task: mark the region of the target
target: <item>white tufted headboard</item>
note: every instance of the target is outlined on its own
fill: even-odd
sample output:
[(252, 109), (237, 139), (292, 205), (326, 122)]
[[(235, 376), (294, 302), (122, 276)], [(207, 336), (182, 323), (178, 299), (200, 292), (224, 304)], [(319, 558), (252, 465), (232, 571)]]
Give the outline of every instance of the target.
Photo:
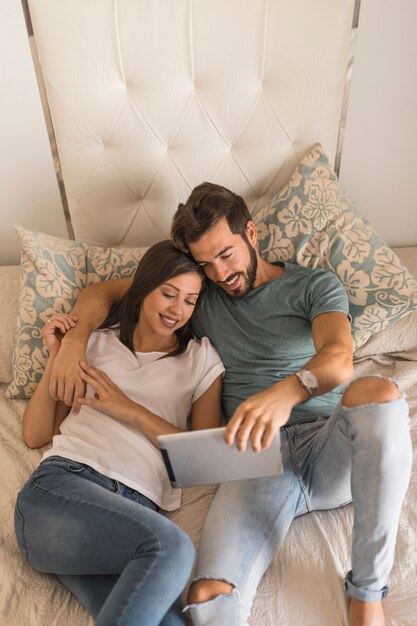
[(221, 183), (243, 195), (252, 211), (277, 192), (298, 160), (314, 142), (321, 142), (330, 158), (335, 158), (355, 0), (140, 0), (29, 0), (29, 7), (58, 150), (74, 234), (77, 240), (106, 245), (147, 245), (169, 234), (172, 215), (180, 201), (184, 201), (193, 187), (205, 180)]

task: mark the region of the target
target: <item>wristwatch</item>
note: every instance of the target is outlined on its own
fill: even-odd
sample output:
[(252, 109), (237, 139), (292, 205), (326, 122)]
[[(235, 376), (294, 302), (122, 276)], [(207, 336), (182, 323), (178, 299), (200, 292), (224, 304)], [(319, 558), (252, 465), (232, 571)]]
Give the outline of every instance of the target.
[(302, 387), (308, 392), (309, 396), (304, 402), (306, 402), (316, 395), (318, 391), (319, 384), (316, 376), (309, 370), (305, 369), (301, 369), (300, 371), (296, 372), (295, 376), (296, 376), (301, 387)]

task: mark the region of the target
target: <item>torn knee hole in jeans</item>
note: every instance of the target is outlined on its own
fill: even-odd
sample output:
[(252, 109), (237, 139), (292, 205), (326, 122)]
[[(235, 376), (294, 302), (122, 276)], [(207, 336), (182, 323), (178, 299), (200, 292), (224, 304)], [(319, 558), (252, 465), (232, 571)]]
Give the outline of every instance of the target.
[[(231, 597), (239, 592), (234, 582), (224, 578), (212, 576), (213, 577), (205, 577), (197, 578), (192, 581), (188, 595), (188, 603), (184, 610), (185, 611), (193, 607), (204, 606), (223, 599)], [(191, 588), (197, 583), (203, 583), (206, 581), (210, 581), (227, 584), (232, 589), (217, 593), (213, 593), (213, 591), (208, 589), (199, 590), (201, 599), (194, 598), (195, 594)]]

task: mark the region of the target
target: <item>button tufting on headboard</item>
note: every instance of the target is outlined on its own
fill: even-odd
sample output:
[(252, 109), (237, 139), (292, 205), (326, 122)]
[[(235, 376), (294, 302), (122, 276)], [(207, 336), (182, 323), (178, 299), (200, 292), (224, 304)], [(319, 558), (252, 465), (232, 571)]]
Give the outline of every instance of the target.
[(168, 235), (172, 215), (180, 201), (184, 201), (193, 187), (204, 180), (216, 181), (243, 195), (252, 211), (277, 192), (300, 157), (318, 140), (332, 159), (335, 155), (346, 70), (354, 0), (227, 0), (155, 0), (150, 1), (128, 0), (29, 0), (29, 5), (60, 159), (71, 218), (76, 238), (91, 243), (115, 245), (146, 245)]

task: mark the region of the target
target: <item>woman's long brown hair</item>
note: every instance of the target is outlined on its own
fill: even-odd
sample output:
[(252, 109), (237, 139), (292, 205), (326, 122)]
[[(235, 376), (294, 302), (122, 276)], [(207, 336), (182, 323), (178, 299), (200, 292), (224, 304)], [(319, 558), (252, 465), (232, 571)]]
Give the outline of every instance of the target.
[[(162, 284), (181, 274), (196, 273), (201, 277), (203, 287), (205, 278), (202, 268), (196, 264), (192, 257), (174, 247), (171, 240), (165, 240), (155, 244), (149, 248), (140, 261), (136, 271), (132, 285), (123, 297), (113, 305), (106, 320), (101, 324), (100, 329), (115, 327), (119, 328), (119, 339), (130, 351), (135, 352), (133, 340), (134, 331), (139, 319), (141, 306), (146, 296)], [(178, 345), (175, 351), (171, 352), (166, 356), (175, 356), (185, 351), (192, 334), (189, 321), (184, 326), (174, 332), (178, 339)]]

